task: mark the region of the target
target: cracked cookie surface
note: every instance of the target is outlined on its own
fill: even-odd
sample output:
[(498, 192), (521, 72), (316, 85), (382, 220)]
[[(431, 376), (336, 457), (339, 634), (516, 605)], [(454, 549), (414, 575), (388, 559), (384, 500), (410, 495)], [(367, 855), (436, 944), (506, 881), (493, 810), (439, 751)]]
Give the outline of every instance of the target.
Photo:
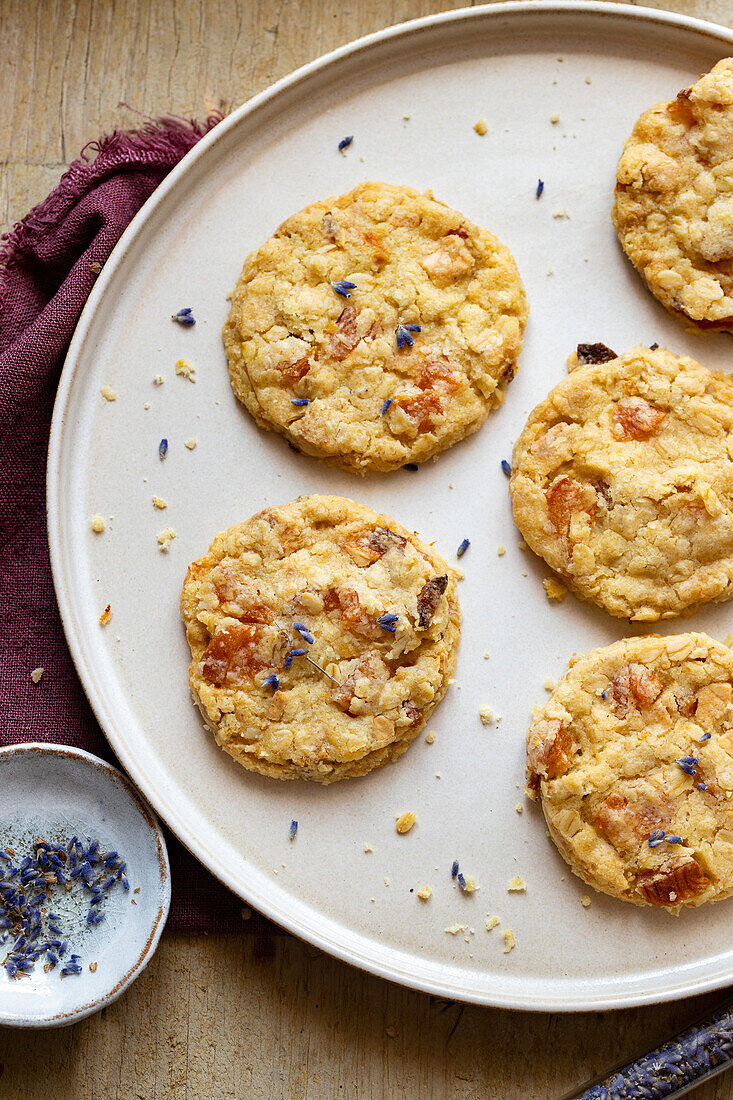
[(728, 378), (664, 348), (653, 350), (639, 346), (621, 356), (576, 368), (535, 408), (515, 445), (510, 486), (515, 521), (528, 545), (554, 569), (575, 595), (600, 605), (615, 616), (648, 621), (686, 614), (702, 603), (731, 599), (733, 589), (733, 385)]
[(332, 496), (306, 496), (279, 507), (271, 507), (217, 535), (205, 556), (189, 566), (180, 602), (192, 656), (188, 680), (207, 727), (213, 731), (218, 744), (246, 768), (280, 779), (303, 778), (325, 783), (363, 774), (399, 756), (422, 729), (445, 692), (455, 664), (460, 628), (455, 572), (416, 536), (385, 515), (350, 500)]
[(541, 803), (551, 837), (573, 872), (597, 890), (638, 905), (650, 905), (673, 912), (731, 895), (733, 886), (733, 652), (705, 634), (684, 634), (662, 638), (655, 635), (625, 640), (573, 658), (570, 668), (542, 709), (536, 711), (527, 742), (527, 794)]
[[(290, 217), (267, 242), (246, 259), (223, 334), (233, 389), (260, 427), (282, 433), (297, 449), (356, 472), (385, 471), (430, 458), (477, 430), (493, 407), (498, 406), (516, 370), (528, 308), (513, 256), (497, 238), (431, 196), (408, 188), (372, 182), (360, 185), (347, 194), (315, 203)], [(399, 325), (414, 327), (401, 333), (398, 347), (397, 330)]]
[(625, 252), (652, 293), (669, 311), (683, 317), (697, 328), (733, 331), (733, 177), (729, 168), (733, 152), (733, 57), (722, 60), (691, 87), (680, 92), (675, 100), (656, 104), (639, 118), (619, 160), (612, 219)]

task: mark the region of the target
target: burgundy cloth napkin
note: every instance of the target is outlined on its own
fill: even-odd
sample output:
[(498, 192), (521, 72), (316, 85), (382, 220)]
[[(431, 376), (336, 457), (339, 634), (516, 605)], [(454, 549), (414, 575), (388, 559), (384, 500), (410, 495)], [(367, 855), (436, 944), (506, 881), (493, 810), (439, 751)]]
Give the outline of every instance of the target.
[[(80, 747), (114, 762), (114, 758), (84, 694), (67, 648), (54, 593), (47, 544), (45, 505), (45, 470), (50, 421), (61, 367), (79, 316), (98, 274), (129, 222), (171, 169), (222, 116), (214, 114), (204, 123), (168, 118), (151, 121), (136, 131), (115, 133), (85, 147), (51, 194), (0, 242), (0, 745), (32, 740), (57, 742)], [(204, 870), (174, 837), (168, 836), (173, 892), (168, 928), (202, 932), (275, 930), (271, 924), (257, 914), (242, 922), (243, 903)], [(41, 681), (34, 685), (29, 673), (38, 666), (45, 668)]]

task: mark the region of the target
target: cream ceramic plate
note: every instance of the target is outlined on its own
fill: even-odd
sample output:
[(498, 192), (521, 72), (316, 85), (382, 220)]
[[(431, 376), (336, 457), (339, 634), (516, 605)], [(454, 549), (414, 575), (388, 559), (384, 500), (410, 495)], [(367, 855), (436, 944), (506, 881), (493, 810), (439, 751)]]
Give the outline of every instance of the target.
[[(730, 336), (693, 337), (661, 309), (621, 253), (609, 217), (615, 166), (623, 141), (642, 109), (675, 93), (733, 50), (733, 33), (679, 16), (606, 4), (532, 2), (447, 13), (380, 33), (307, 66), (238, 110), (197, 146), (138, 215), (100, 277), (77, 330), (60, 385), (51, 438), (48, 491), (51, 548), (57, 591), (71, 650), (97, 715), (124, 766), (162, 817), (206, 866), (255, 907), (312, 943), (367, 970), (437, 994), (500, 1006), (560, 1010), (611, 1007), (675, 998), (732, 981), (731, 901), (673, 918), (595, 896), (589, 909), (580, 904), (588, 890), (566, 869), (547, 837), (540, 812), (521, 802), (525, 734), (532, 704), (544, 701), (544, 678), (561, 675), (570, 654), (623, 636), (625, 625), (570, 597), (561, 605), (548, 603), (541, 583), (546, 569), (518, 546), (501, 466), (531, 409), (564, 374), (566, 356), (579, 341), (602, 341), (619, 351), (654, 340), (720, 368), (728, 365)], [(359, 479), (293, 453), (279, 436), (260, 432), (231, 394), (219, 330), (243, 260), (291, 212), (320, 197), (348, 190), (364, 178), (424, 187), (500, 236), (516, 256), (532, 307), (520, 371), (503, 405), (474, 437), (417, 471)], [(275, 782), (246, 773), (215, 747), (191, 703), (185, 679), (189, 655), (177, 607), (187, 563), (204, 553), (214, 533), (264, 507), (310, 491), (348, 494), (416, 528), (451, 561), (463, 537), (471, 539), (461, 591), (464, 623), (456, 680), (431, 723), (436, 743), (417, 742), (396, 764), (332, 787)], [(723, 605), (662, 628), (669, 633), (694, 627), (724, 638), (733, 620), (733, 608)], [(455, 858), (482, 888), (471, 896), (459, 893), (449, 873)], [(192, 306), (198, 324), (183, 330), (169, 318), (181, 306)], [(484, 702), (503, 715), (498, 726), (483, 728), (477, 714)], [(411, 808), (417, 827), (398, 837), (394, 815)], [(173, 373), (179, 356), (196, 364), (196, 384)], [(168, 525), (178, 534), (165, 554), (155, 536)], [(108, 523), (104, 535), (92, 535), (88, 518), (99, 511)], [(520, 874), (527, 893), (507, 893), (507, 882)], [(517, 948), (504, 955), (504, 928), (513, 929)], [(113, 620), (102, 630), (97, 619), (109, 602)], [(153, 510), (153, 493), (169, 502), (166, 512)], [(167, 460), (157, 457), (160, 438), (170, 441)], [(353, 133), (353, 145), (342, 155), (336, 143)], [(117, 391), (114, 403), (99, 396), (104, 384)], [(485, 137), (472, 129), (481, 116), (489, 123)], [(423, 885), (433, 887), (429, 902), (416, 898)], [(290, 820), (299, 820), (297, 840), (289, 841)], [(488, 933), (486, 913), (502, 920)]]

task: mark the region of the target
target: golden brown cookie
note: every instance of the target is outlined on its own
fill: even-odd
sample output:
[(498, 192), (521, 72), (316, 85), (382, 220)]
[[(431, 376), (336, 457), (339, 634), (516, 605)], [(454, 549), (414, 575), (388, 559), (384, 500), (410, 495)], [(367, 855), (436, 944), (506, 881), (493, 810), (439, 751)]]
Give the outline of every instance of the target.
[(492, 408), (499, 404), (516, 370), (528, 305), (512, 255), (494, 236), (428, 194), (382, 183), (363, 183), (346, 195), (315, 203), (289, 218), (266, 243), (246, 259), (223, 333), (233, 390), (261, 427), (281, 433), (299, 450), (357, 472), (386, 471), (434, 456), (478, 429)]
[(655, 104), (639, 118), (619, 160), (612, 218), (623, 248), (653, 294), (671, 312), (683, 317), (696, 328), (733, 331), (733, 177), (730, 166), (733, 155), (733, 58), (725, 58), (672, 101)]
[(733, 594), (733, 384), (730, 379), (663, 348), (653, 350), (640, 346), (618, 357), (602, 345), (579, 345), (579, 365), (535, 408), (515, 445), (510, 484), (515, 521), (529, 546), (547, 562), (577, 596), (598, 604), (616, 616), (649, 621), (689, 613), (704, 602), (728, 600)]
[(733, 652), (705, 634), (684, 634), (664, 638), (652, 636), (624, 640), (576, 657), (544, 707), (536, 710), (527, 745), (528, 795), (540, 799), (550, 834), (569, 867), (594, 889), (638, 905), (652, 905), (673, 912), (730, 896), (733, 888)]
[(419, 733), (446, 689), (455, 664), (460, 626), (455, 574), (435, 552), (389, 517), (363, 505), (335, 496), (304, 496), (286, 505), (269, 508), (217, 535), (206, 555), (189, 567), (180, 601), (192, 657), (188, 681), (205, 721), (221, 747), (245, 767), (280, 779), (305, 778), (325, 783), (365, 773), (399, 756)]

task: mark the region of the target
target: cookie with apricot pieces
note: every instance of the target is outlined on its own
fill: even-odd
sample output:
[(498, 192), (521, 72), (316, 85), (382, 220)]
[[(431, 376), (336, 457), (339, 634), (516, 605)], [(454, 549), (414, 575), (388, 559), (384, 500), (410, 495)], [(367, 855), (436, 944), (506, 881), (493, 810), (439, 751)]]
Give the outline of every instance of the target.
[(221, 747), (246, 768), (280, 779), (303, 778), (325, 783), (364, 774), (402, 754), (424, 726), (446, 690), (455, 665), (460, 629), (456, 574), (437, 553), (387, 515), (346, 499), (333, 496), (305, 496), (283, 506), (271, 507), (217, 535), (205, 556), (189, 566), (180, 603), (191, 653), (189, 684), (206, 724)]
[(598, 891), (637, 905), (648, 905), (674, 912), (731, 895), (733, 885), (733, 652), (705, 634), (693, 633), (666, 637), (650, 636), (627, 639), (573, 658), (569, 669), (543, 707), (535, 712), (527, 743), (527, 794), (540, 801), (551, 837), (573, 872)]
[(571, 372), (531, 414), (514, 448), (510, 487), (515, 521), (531, 550), (541, 556), (576, 596), (600, 605), (615, 616), (650, 621), (687, 614), (706, 602), (729, 600), (733, 595), (733, 382), (728, 377), (663, 348), (636, 347), (620, 356), (601, 345), (580, 345)]
[(477, 430), (502, 398), (516, 371), (528, 309), (522, 283), (510, 251), (495, 237), (431, 195), (405, 187), (369, 181), (343, 195), (316, 202), (288, 218), (275, 234), (245, 260), (223, 335), (233, 390), (260, 427), (281, 433), (298, 450), (355, 472), (386, 471), (429, 459)]
[(623, 248), (654, 296), (670, 311), (695, 329), (733, 331), (733, 195), (730, 166), (733, 155), (733, 58), (725, 58), (671, 101), (659, 102), (640, 116), (619, 160), (612, 218)]

